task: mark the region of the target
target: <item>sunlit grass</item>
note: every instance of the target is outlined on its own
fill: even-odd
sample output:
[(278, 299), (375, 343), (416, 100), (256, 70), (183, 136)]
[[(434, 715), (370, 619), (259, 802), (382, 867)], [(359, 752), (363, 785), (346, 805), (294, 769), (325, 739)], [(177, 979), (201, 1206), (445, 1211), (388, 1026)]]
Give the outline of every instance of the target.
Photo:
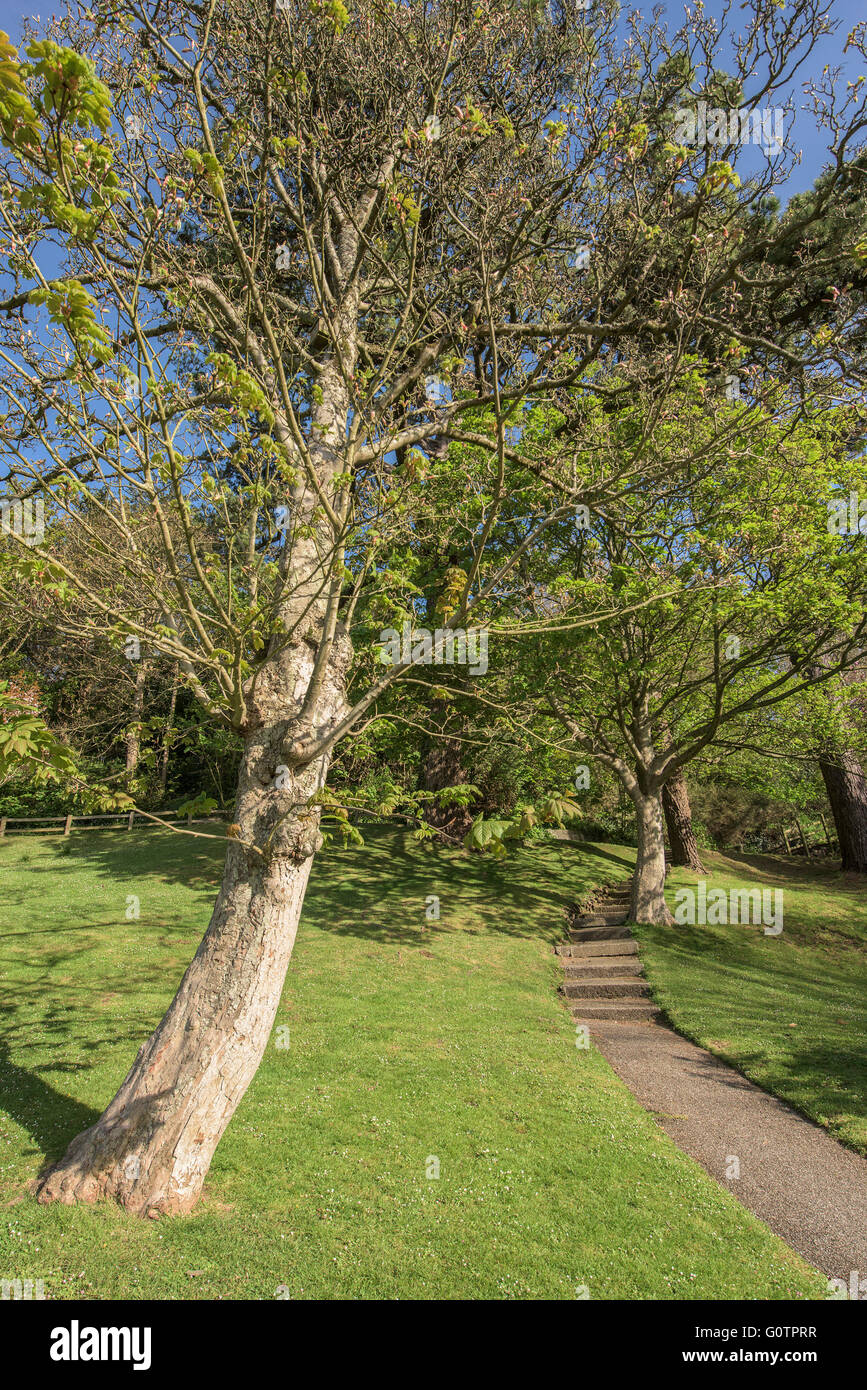
[[(220, 868), (221, 846), (157, 831), (7, 840), (0, 845), (0, 942), (6, 1043), (0, 1067), (0, 1098), (10, 1118), (0, 1118), (0, 1274), (44, 1279), (50, 1297), (272, 1299), (281, 1285), (292, 1298), (553, 1298), (682, 1299), (822, 1297), (825, 1282), (675, 1147), (595, 1051), (576, 1049), (573, 1025), (556, 992), (560, 973), (551, 947), (563, 931), (565, 907), (599, 881), (623, 878), (630, 852), (616, 847), (555, 845), (523, 850), (501, 864), (411, 844), (393, 830), (369, 830), (365, 849), (324, 854), (316, 865), (272, 1044), (215, 1157), (202, 1203), (190, 1219), (137, 1220), (114, 1207), (39, 1207), (25, 1186), (109, 1100), (150, 1028), (158, 1021), (206, 924)], [(440, 896), (441, 920), (425, 923), (425, 898)], [(278, 1048), (279, 1027), (289, 1029), (289, 1048)]]

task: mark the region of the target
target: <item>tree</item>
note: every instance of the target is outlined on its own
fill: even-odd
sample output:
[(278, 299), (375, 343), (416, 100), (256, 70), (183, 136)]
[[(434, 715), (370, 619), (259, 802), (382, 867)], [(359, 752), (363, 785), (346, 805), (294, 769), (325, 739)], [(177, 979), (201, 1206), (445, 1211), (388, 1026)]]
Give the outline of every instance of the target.
[[(728, 458), (695, 478), (673, 475), (667, 489), (627, 500), (599, 520), (573, 553), (571, 580), (562, 569), (554, 582), (564, 596), (564, 630), (569, 611), (586, 605), (621, 613), (597, 629), (544, 640), (538, 674), (537, 710), (557, 720), (580, 749), (616, 773), (635, 807), (638, 850), (630, 913), (636, 921), (670, 922), (664, 898), (665, 861), (660, 792), (697, 755), (752, 716), (768, 718), (777, 707), (856, 664), (866, 626), (867, 561), (860, 538), (836, 534), (827, 525), (834, 481), (842, 467), (863, 487), (865, 463), (845, 458), (846, 412), (835, 423), (828, 413), (806, 426), (795, 416), (776, 418), (752, 407), (730, 407), (734, 427)], [(701, 409), (691, 414), (684, 400), (675, 431), (694, 458), (701, 457), (708, 424)], [(669, 460), (675, 454), (669, 437), (664, 444)]]
[(840, 749), (833, 754), (820, 757), (819, 765), (825, 785), (840, 847), (841, 867), (844, 872), (867, 873), (867, 788), (862, 764), (852, 749)]
[(818, 763), (836, 829), (843, 872), (867, 873), (867, 783), (858, 749), (864, 745), (865, 695), (865, 673), (863, 661), (859, 662), (830, 685), (820, 708), (811, 710), (815, 721), (812, 727), (813, 738), (819, 737)]
[(702, 863), (693, 827), (691, 809), (687, 784), (682, 770), (678, 769), (663, 785), (661, 796), (670, 848), (669, 863), (673, 866), (686, 867), (696, 873), (702, 874), (707, 873)]

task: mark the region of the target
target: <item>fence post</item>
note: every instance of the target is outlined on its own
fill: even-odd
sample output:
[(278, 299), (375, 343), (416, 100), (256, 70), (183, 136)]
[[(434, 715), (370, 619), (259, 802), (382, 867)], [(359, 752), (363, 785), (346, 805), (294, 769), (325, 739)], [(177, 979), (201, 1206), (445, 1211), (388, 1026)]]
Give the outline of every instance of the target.
[(5, 816), (0, 819), (0, 839), (5, 835), (6, 825), (7, 818)]
[(70, 832), (72, 825), (73, 819), (72, 815), (67, 815), (65, 821), (64, 830), (63, 832), (64, 836), (68, 836)]
[(824, 814), (820, 814), (820, 818), (825, 836), (827, 846), (829, 853), (833, 853), (833, 848), (826, 820)]
[(131, 830), (133, 826), (134, 816), (135, 814), (134, 810), (129, 813), (127, 825), (127, 830)]
[(800, 838), (804, 851), (806, 860), (810, 858), (810, 850), (805, 837), (799, 818), (795, 818)]

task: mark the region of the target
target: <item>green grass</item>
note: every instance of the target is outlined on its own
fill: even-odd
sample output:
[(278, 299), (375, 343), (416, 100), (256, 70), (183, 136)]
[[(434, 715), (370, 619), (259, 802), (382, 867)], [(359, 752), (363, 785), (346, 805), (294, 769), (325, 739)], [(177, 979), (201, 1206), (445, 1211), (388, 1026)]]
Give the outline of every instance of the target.
[[(221, 846), (160, 831), (6, 839), (0, 846), (0, 966), (6, 1041), (0, 1073), (0, 1204), (0, 1275), (44, 1279), (49, 1297), (268, 1299), (284, 1284), (293, 1298), (573, 1298), (582, 1284), (594, 1299), (821, 1299), (826, 1282), (671, 1143), (596, 1052), (576, 1049), (574, 1027), (556, 992), (560, 974), (551, 947), (563, 931), (565, 906), (600, 881), (623, 878), (630, 851), (602, 846), (527, 848), (503, 864), (409, 843), (391, 830), (373, 830), (364, 849), (327, 853), (316, 865), (277, 1023), (291, 1029), (288, 1051), (269, 1044), (263, 1063), (216, 1154), (202, 1202), (190, 1218), (135, 1219), (114, 1206), (40, 1207), (25, 1186), (110, 1099), (148, 1030), (158, 1021), (204, 928), (219, 874)], [(424, 899), (434, 892), (441, 898), (441, 920), (425, 926)], [(131, 894), (140, 898), (140, 919), (124, 919)], [(430, 1156), (440, 1160), (439, 1180), (425, 1177)]]
[[(655, 997), (677, 1029), (739, 1068), (743, 1073), (824, 1127), (837, 1139), (867, 1154), (867, 1112), (865, 1040), (867, 1031), (867, 906), (863, 885), (841, 878), (839, 871), (777, 856), (744, 855), (736, 859), (708, 853), (703, 860), (710, 871), (709, 888), (763, 886), (782, 889), (784, 920), (780, 936), (765, 936), (761, 925), (708, 925), (635, 928), (645, 969)], [(671, 873), (668, 896), (673, 909), (675, 889), (696, 884), (696, 877), (682, 870)]]

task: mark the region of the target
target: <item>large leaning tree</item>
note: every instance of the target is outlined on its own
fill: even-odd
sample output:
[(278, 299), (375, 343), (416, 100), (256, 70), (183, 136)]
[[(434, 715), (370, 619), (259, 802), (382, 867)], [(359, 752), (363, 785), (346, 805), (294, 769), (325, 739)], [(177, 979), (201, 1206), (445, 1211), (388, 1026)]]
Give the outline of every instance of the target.
[[(104, 1113), (40, 1180), (41, 1201), (115, 1198), (134, 1213), (188, 1212), (197, 1200), (215, 1148), (257, 1067), (271, 1030), (316, 849), (329, 764), (339, 740), (376, 717), (378, 698), (426, 653), (385, 666), (375, 660), (378, 624), (412, 603), (407, 554), (456, 528), (467, 559), (448, 623), (454, 629), (521, 615), (515, 597), (521, 558), (580, 500), (599, 508), (618, 488), (617, 456), (584, 488), (569, 427), (526, 457), (513, 425), (522, 403), (569, 395), (593, 365), (621, 360), (620, 379), (662, 400), (679, 375), (681, 325), (725, 345), (745, 247), (713, 238), (719, 190), (748, 200), (711, 149), (682, 150), (670, 137), (679, 101), (695, 96), (691, 65), (652, 23), (620, 43), (614, 7), (549, 14), (539, 5), (482, 0), (407, 5), (387, 0), (207, 0), (153, 5), (108, 1), (72, 11), (18, 51), (3, 38), (0, 54), (0, 229), (4, 254), (0, 444), (6, 493), (44, 509), (44, 533), (5, 528), (0, 555), (0, 596), (25, 607), (34, 591), (51, 598), (59, 631), (110, 635), (126, 659), (167, 658), (207, 714), (240, 744), (240, 773), (222, 884), (208, 929), (169, 1009)], [(770, 100), (825, 25), (828, 5), (800, 0), (789, 14), (768, 6), (746, 37), (742, 63), (773, 55), (760, 99)], [(447, 465), (449, 440), (473, 447), (460, 508), (432, 513), (425, 469)], [(608, 247), (603, 276), (581, 288), (595, 247)], [(527, 490), (534, 507), (517, 516), (509, 500)]]

